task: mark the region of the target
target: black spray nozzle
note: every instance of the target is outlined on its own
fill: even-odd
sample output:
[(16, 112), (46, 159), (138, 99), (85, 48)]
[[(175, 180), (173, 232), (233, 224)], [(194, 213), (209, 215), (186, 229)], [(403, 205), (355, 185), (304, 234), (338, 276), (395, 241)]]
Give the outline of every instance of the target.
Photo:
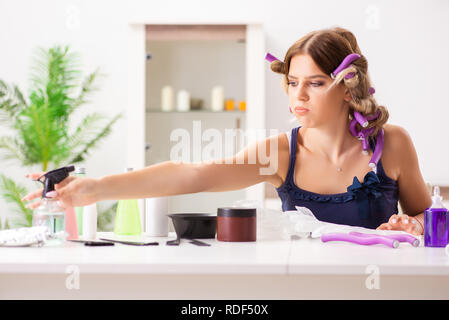
[(76, 167), (72, 166), (65, 166), (67, 167), (63, 167), (49, 171), (40, 177), (36, 180), (40, 182), (44, 185), (44, 189), (41, 197), (45, 197), (46, 193), (55, 190), (55, 184), (59, 183), (69, 176), (70, 172), (74, 171)]

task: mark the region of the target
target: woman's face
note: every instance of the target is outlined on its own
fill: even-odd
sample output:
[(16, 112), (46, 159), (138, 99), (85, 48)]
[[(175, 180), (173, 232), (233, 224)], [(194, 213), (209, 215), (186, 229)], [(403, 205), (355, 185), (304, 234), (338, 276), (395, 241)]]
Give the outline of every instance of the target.
[(288, 87), (289, 105), (293, 113), (303, 127), (316, 128), (333, 121), (340, 120), (344, 115), (347, 119), (348, 107), (345, 101), (349, 99), (349, 94), (344, 85), (338, 84), (328, 91), (327, 89), (333, 81), (330, 76), (322, 72), (310, 56), (301, 54), (302, 55), (296, 55), (291, 59), (290, 68), (288, 75)]

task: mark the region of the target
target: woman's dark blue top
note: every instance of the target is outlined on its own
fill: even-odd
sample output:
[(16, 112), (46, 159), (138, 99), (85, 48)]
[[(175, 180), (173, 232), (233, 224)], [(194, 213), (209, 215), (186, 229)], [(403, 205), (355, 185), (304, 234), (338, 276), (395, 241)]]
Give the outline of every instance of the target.
[[(399, 194), (397, 181), (390, 178), (385, 174), (381, 161), (378, 162), (377, 169), (377, 173), (371, 171), (365, 175), (364, 182), (360, 182), (357, 177), (354, 177), (353, 184), (348, 187), (346, 193), (332, 194), (319, 194), (307, 191), (300, 188), (294, 183), (294, 172), (296, 156), (297, 140), (298, 131), (300, 127), (292, 129), (290, 145), (290, 157), (289, 166), (286, 179), (282, 185), (276, 189), (282, 202), (282, 211), (296, 210), (295, 206), (306, 207), (311, 210), (317, 219), (321, 221), (354, 226), (359, 226), (374, 229), (383, 223), (387, 222), (392, 215), (398, 213), (398, 198)], [(370, 140), (371, 147), (374, 151), (376, 141)]]

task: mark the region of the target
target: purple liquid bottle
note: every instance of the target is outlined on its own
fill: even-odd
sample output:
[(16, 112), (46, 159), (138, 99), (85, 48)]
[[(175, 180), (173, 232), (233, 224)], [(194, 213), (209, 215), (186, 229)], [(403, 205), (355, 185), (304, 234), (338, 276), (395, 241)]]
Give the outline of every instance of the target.
[(447, 209), (443, 206), (442, 202), (442, 198), (440, 195), (440, 191), (438, 185), (433, 189), (432, 203), (431, 207), (427, 208), (424, 213), (424, 245), (427, 247), (445, 247), (449, 242), (449, 214)]

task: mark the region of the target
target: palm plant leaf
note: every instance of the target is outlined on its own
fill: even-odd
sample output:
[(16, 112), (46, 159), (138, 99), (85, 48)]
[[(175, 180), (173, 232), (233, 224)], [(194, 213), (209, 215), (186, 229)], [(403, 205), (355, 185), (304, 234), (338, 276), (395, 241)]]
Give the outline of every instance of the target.
[[(72, 137), (73, 146), (82, 145), (81, 150), (74, 155), (69, 163), (75, 163), (84, 161), (90, 150), (97, 146), (100, 141), (111, 133), (111, 129), (114, 124), (117, 120), (121, 118), (121, 114), (117, 115), (111, 120), (99, 131), (94, 128), (94, 123), (100, 119), (95, 119), (96, 116), (94, 115), (85, 122), (80, 125), (77, 130)], [(87, 132), (83, 132), (83, 126), (86, 131)], [(83, 135), (84, 133), (84, 137), (80, 137)]]
[(73, 99), (72, 107), (71, 111), (75, 111), (80, 105), (85, 104), (89, 102), (87, 99), (92, 92), (98, 89), (97, 87), (94, 87), (94, 82), (99, 75), (99, 71), (97, 68), (97, 70), (87, 76), (86, 76), (81, 85), (81, 87), (80, 91), (77, 96)]
[(10, 125), (14, 124), (14, 120), (18, 113), (28, 106), (27, 105), (22, 93), (17, 86), (13, 85), (12, 86), (5, 83), (4, 81), (0, 80), (0, 109), (2, 112), (0, 115), (0, 120)]
[(12, 203), (16, 205), (16, 209), (11, 209), (19, 216), (12, 220), (14, 227), (26, 227), (32, 225), (32, 210), (25, 206), (21, 199), (27, 194), (26, 188), (22, 186), (17, 184), (11, 179), (0, 173), (0, 185), (1, 195), (7, 203)]
[(69, 53), (69, 46), (62, 47), (56, 46), (47, 50), (39, 47), (35, 52), (33, 58), (33, 63), (31, 69), (31, 81), (35, 89), (40, 89), (50, 97), (55, 93), (59, 92), (63, 92), (67, 93), (77, 87), (80, 79), (81, 73), (79, 70), (80, 66), (79, 55), (74, 53)]
[(76, 127), (75, 131), (71, 134), (69, 134), (68, 141), (70, 149), (75, 150), (81, 146), (99, 129), (97, 123), (99, 123), (106, 118), (98, 113), (92, 113), (83, 118), (80, 124)]
[(25, 153), (26, 151), (20, 143), (18, 139), (14, 137), (6, 136), (2, 136), (4, 137), (0, 137), (0, 149), (2, 149), (6, 151), (3, 156), (3, 159), (7, 160), (16, 159), (23, 163), (27, 162), (26, 161), (26, 157)]

